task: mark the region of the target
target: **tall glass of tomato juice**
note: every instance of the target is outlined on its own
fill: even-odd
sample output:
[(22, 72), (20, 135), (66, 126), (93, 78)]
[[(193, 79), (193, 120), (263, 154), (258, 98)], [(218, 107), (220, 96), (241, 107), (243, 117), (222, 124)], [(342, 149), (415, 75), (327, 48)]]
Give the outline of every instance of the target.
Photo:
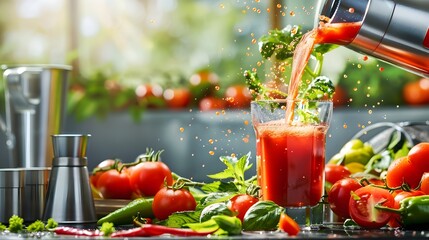
[[(332, 113), (332, 101), (284, 100), (269, 100), (267, 101), (254, 101), (251, 105), (252, 122), (255, 130), (256, 138), (256, 152), (258, 183), (261, 188), (261, 195), (264, 200), (270, 200), (286, 208), (293, 208), (314, 207), (320, 202), (324, 191), (325, 140)], [(294, 116), (286, 116), (286, 109), (293, 109), (290, 114)], [(293, 108), (287, 108), (287, 104), (293, 104)]]

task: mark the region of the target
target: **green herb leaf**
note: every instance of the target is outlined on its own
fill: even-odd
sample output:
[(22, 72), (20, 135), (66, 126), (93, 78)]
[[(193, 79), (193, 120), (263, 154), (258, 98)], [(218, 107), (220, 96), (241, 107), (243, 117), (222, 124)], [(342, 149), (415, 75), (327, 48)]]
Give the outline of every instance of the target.
[(200, 216), (200, 222), (202, 222), (210, 220), (213, 216), (220, 215), (232, 216), (235, 214), (226, 206), (228, 205), (224, 202), (219, 202), (221, 203), (215, 203), (208, 206), (203, 209)]
[(302, 99), (315, 100), (319, 100), (329, 98), (327, 99), (332, 99), (333, 95), (335, 91), (335, 87), (333, 83), (328, 77), (324, 76), (318, 76), (312, 81), (304, 92), (301, 97)]
[(165, 221), (161, 222), (162, 225), (165, 225), (171, 227), (180, 228), (185, 225), (189, 223), (192, 223), (199, 222), (199, 218), (201, 213), (201, 211), (185, 211), (183, 212), (178, 212), (174, 213), (168, 217)]
[(247, 231), (264, 231), (276, 229), (282, 212), (283, 208), (271, 201), (260, 201), (249, 208), (244, 217), (243, 225), (243, 229)]
[(250, 151), (248, 154), (244, 155), (240, 158), (229, 156), (223, 156), (219, 159), (226, 165), (226, 169), (221, 172), (209, 175), (207, 176), (213, 179), (225, 180), (226, 179), (233, 179), (236, 186), (239, 191), (244, 191), (248, 187), (245, 181), (245, 172), (250, 169), (252, 165), (249, 160), (250, 158)]
[(259, 40), (259, 44), (261, 55), (266, 59), (274, 57), (278, 60), (285, 60), (293, 56), (294, 51), (303, 34), (302, 35), (301, 27), (296, 25), (287, 25), (284, 29), (280, 30), (270, 30), (268, 34), (263, 36)]
[(216, 222), (220, 228), (228, 233), (228, 235), (236, 235), (241, 234), (242, 229), (242, 225), (241, 220), (234, 216), (233, 217), (229, 216), (221, 215), (216, 215), (218, 216), (213, 216), (211, 219), (215, 221), (217, 221)]

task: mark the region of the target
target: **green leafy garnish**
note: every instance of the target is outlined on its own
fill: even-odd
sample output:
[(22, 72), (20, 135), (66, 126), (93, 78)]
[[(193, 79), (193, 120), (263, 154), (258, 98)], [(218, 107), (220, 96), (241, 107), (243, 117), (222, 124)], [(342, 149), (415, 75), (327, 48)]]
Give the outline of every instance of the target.
[(243, 229), (247, 231), (252, 231), (271, 230), (276, 229), (280, 218), (280, 216), (284, 209), (271, 201), (259, 201), (251, 207), (248, 210), (244, 218)]
[[(249, 160), (250, 158), (250, 152), (240, 158), (229, 156), (223, 156), (219, 159), (226, 165), (226, 169), (221, 172), (209, 175), (207, 176), (213, 179), (220, 180), (232, 180), (231, 182), (227, 183), (216, 181), (209, 185), (203, 186), (202, 190), (206, 191), (210, 189), (212, 191), (222, 189), (223, 192), (226, 188), (235, 192), (241, 193), (245, 193), (247, 189), (250, 185), (254, 183), (254, 179), (245, 180), (245, 172), (250, 169), (252, 165)], [(220, 188), (224, 186), (224, 189)]]
[(110, 236), (114, 231), (115, 233), (115, 229), (113, 223), (108, 222), (104, 222), (101, 227), (100, 230), (103, 234), (103, 236)]
[(16, 215), (13, 215), (9, 220), (9, 225), (8, 229), (10, 232), (17, 233), (23, 230), (24, 228), (24, 222), (23, 218), (20, 217)]
[(27, 231), (32, 232), (40, 232), (45, 230), (45, 224), (40, 220), (36, 220), (36, 221), (32, 223), (27, 227)]
[(48, 229), (53, 229), (57, 227), (58, 227), (58, 223), (52, 218), (49, 218), (47, 221), (45, 228)]

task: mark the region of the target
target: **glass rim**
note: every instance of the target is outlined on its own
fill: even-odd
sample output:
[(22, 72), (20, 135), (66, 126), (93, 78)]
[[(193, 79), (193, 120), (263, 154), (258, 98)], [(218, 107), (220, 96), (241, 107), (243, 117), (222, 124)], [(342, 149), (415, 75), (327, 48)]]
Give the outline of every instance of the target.
[(329, 103), (333, 103), (333, 100), (331, 99), (320, 99), (316, 100), (300, 99), (263, 99), (261, 100), (252, 100), (251, 103), (260, 103), (269, 102), (284, 103), (293, 102), (297, 103), (312, 102), (316, 102), (325, 103), (323, 102)]

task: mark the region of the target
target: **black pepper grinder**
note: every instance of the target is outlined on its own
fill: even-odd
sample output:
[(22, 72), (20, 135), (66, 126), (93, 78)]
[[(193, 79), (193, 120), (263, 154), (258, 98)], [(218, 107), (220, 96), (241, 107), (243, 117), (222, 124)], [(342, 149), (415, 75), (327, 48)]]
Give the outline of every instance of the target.
[(95, 224), (97, 220), (94, 203), (89, 183), (89, 175), (87, 167), (87, 161), (86, 154), (87, 142), (90, 135), (76, 134), (58, 134), (52, 136), (53, 148), (54, 156), (47, 194), (47, 198), (43, 219), (45, 220), (52, 218), (60, 224)]

